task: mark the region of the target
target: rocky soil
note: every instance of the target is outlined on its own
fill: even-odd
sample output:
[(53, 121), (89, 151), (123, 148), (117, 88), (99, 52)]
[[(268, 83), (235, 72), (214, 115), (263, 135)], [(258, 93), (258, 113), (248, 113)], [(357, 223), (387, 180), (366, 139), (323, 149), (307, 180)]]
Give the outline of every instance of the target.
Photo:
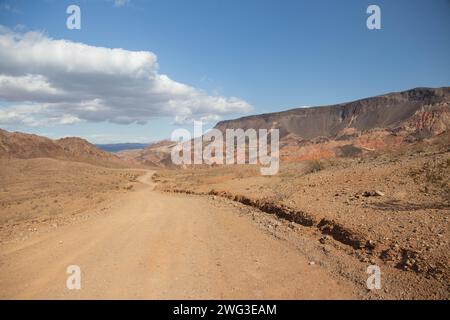
[(78, 219), (79, 215), (98, 206), (133, 190), (138, 183), (136, 179), (142, 172), (134, 170), (113, 169), (95, 166), (82, 163), (43, 158), (35, 159), (0, 159), (0, 242), (6, 242), (26, 239), (32, 234), (39, 233), (45, 229), (56, 228), (74, 219)]
[(385, 272), (395, 274), (396, 282), (393, 287), (411, 297), (447, 298), (450, 275), (449, 261), (450, 237), (449, 230), (450, 208), (450, 150), (445, 140), (438, 143), (422, 143), (415, 146), (388, 152), (376, 153), (354, 158), (336, 158), (319, 161), (305, 161), (298, 163), (282, 163), (279, 175), (263, 178), (255, 166), (231, 166), (162, 171), (157, 174), (158, 189), (165, 191), (207, 195), (232, 200), (298, 226), (305, 227), (317, 234), (317, 241), (323, 245), (332, 243), (344, 248), (341, 252), (363, 263), (374, 263), (381, 266)]

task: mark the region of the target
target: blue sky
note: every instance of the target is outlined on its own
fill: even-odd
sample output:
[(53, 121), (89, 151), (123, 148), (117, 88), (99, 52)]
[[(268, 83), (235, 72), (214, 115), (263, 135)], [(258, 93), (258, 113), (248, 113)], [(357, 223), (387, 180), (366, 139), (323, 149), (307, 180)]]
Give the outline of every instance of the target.
[[(48, 38), (83, 43), (92, 47), (120, 48), (130, 51), (149, 51), (157, 56), (158, 72), (207, 95), (201, 99), (206, 104), (210, 97), (237, 97), (238, 103), (231, 102), (216, 116), (215, 112), (198, 111), (199, 116), (213, 116), (209, 127), (219, 118), (224, 119), (250, 114), (278, 111), (303, 106), (314, 106), (338, 103), (394, 91), (398, 91), (420, 86), (437, 87), (450, 85), (450, 0), (419, 0), (373, 1), (357, 0), (334, 1), (266, 0), (147, 0), (130, 0), (119, 6), (113, 0), (55, 1), (48, 0), (20, 1), (0, 0), (0, 24), (17, 33), (39, 31)], [(163, 113), (151, 114), (147, 124), (125, 123), (92, 115), (75, 122), (63, 121), (30, 126), (24, 121), (0, 123), (1, 128), (42, 134), (53, 138), (76, 135), (94, 142), (152, 141), (169, 137), (172, 130), (181, 125), (190, 129), (189, 123), (175, 124), (173, 114)], [(81, 7), (81, 30), (67, 30), (66, 25), (66, 9), (71, 3)], [(381, 30), (368, 30), (366, 26), (367, 8), (372, 3), (381, 7)], [(20, 102), (18, 97), (0, 96), (0, 110), (13, 107)], [(0, 66), (0, 74), (17, 75), (16, 71)], [(48, 113), (41, 115), (34, 111), (40, 117), (49, 117)], [(22, 66), (23, 75), (30, 73)]]

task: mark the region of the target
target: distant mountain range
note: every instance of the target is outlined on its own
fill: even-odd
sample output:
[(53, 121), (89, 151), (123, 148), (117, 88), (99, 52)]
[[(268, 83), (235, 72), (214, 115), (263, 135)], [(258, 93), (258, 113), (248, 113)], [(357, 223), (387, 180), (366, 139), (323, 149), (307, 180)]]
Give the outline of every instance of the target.
[(143, 149), (149, 146), (151, 144), (149, 143), (117, 143), (115, 144), (95, 144), (96, 147), (102, 150), (109, 152), (113, 152), (113, 153), (125, 150), (130, 150)]

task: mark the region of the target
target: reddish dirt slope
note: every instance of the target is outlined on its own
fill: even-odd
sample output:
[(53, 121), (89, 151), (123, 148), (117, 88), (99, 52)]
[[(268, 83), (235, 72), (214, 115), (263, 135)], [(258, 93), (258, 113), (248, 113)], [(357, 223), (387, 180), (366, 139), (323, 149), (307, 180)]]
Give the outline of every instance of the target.
[(125, 166), (125, 164), (120, 158), (113, 154), (100, 150), (85, 140), (73, 137), (56, 140), (52, 140), (48, 138), (36, 135), (17, 132), (10, 132), (0, 129), (0, 158), (17, 158), (21, 159), (42, 158), (49, 158), (76, 161), (107, 166)]

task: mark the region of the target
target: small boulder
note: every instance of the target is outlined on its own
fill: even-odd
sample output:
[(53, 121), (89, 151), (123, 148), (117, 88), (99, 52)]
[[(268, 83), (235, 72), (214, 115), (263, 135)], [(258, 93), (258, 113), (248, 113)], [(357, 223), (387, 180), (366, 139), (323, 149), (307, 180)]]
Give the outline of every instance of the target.
[(373, 190), (375, 191), (366, 191), (362, 193), (362, 196), (366, 197), (377, 196), (382, 196), (386, 195), (382, 192), (378, 190)]
[(386, 195), (382, 192), (378, 190), (375, 190), (375, 196), (383, 196)]

